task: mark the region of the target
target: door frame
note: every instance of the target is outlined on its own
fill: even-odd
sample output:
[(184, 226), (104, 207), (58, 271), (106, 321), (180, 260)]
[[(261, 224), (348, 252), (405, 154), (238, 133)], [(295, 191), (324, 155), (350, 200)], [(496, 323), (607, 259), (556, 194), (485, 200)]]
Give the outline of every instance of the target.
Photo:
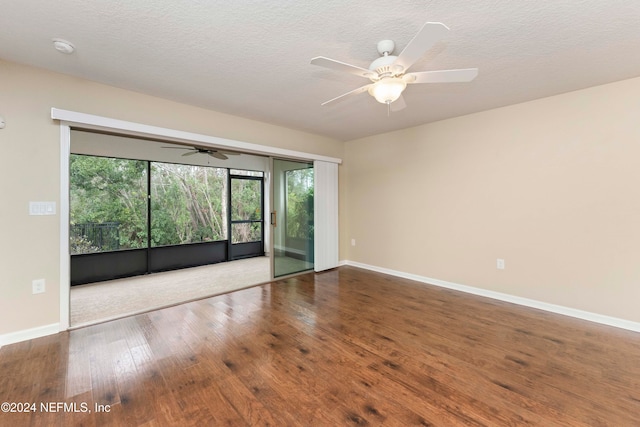
[[(228, 241), (228, 261), (231, 261), (253, 256), (264, 256), (265, 252), (265, 231), (266, 223), (264, 215), (265, 213), (265, 179), (266, 171), (263, 171), (263, 176), (233, 175), (229, 168), (228, 181), (228, 197), (227, 204), (228, 208), (227, 217), (227, 225), (228, 229), (227, 233)], [(241, 221), (233, 220), (232, 204), (233, 196), (233, 189), (232, 182), (235, 178), (250, 181), (260, 181), (261, 215), (261, 220)], [(236, 256), (233, 249), (235, 245), (241, 245), (245, 243), (233, 244), (233, 224), (242, 223), (246, 223), (257, 222), (261, 222), (261, 229), (260, 250), (256, 253), (252, 253), (248, 255)], [(245, 242), (248, 244), (259, 243), (257, 242)]]

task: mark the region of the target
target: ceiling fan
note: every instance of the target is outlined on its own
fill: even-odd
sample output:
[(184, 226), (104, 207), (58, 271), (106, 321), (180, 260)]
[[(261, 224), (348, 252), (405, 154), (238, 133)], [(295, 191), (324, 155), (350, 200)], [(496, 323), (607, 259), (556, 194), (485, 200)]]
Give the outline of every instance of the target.
[(320, 56), (312, 59), (311, 64), (368, 78), (370, 83), (322, 103), (324, 105), (350, 95), (362, 93), (368, 91), (378, 102), (388, 105), (392, 111), (396, 111), (406, 107), (402, 94), (408, 84), (429, 83), (469, 82), (479, 74), (476, 68), (414, 72), (407, 73), (408, 69), (430, 48), (444, 36), (450, 28), (440, 22), (426, 22), (416, 35), (398, 56), (392, 55), (396, 44), (391, 40), (382, 40), (377, 45), (377, 50), (381, 56), (372, 62), (368, 69)]
[(229, 155), (240, 155), (240, 153), (224, 151), (217, 150), (213, 149), (209, 149), (197, 147), (181, 147), (165, 146), (164, 148), (185, 150), (189, 151), (181, 155), (184, 157), (198, 154), (207, 154), (212, 157), (223, 160), (227, 160)]

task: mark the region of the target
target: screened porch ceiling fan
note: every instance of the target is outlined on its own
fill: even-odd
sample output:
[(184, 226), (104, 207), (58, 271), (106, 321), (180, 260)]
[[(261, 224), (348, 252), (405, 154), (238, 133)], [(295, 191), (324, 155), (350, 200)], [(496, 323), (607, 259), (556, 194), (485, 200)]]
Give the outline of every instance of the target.
[(406, 107), (402, 94), (408, 84), (468, 82), (472, 80), (478, 75), (478, 68), (429, 71), (407, 73), (408, 69), (448, 32), (449, 28), (441, 22), (426, 22), (416, 35), (398, 56), (392, 55), (396, 44), (391, 40), (382, 40), (377, 45), (377, 50), (381, 56), (372, 62), (367, 69), (332, 59), (320, 56), (312, 59), (311, 64), (360, 76), (368, 79), (372, 82), (320, 104), (325, 105), (347, 96), (362, 93), (367, 91), (379, 102), (387, 105), (392, 111), (397, 111)]
[(206, 154), (212, 157), (223, 160), (227, 160), (229, 156), (240, 155), (240, 153), (218, 150), (198, 147), (181, 147), (165, 146), (161, 148), (185, 150), (189, 150), (183, 154), (182, 153), (182, 157), (191, 156), (197, 154)]

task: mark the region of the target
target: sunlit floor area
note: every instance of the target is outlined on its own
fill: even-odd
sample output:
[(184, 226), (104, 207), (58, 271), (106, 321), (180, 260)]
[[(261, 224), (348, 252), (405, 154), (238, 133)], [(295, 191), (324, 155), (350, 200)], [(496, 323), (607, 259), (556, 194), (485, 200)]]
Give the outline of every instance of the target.
[(70, 325), (76, 327), (118, 318), (184, 302), (229, 292), (269, 281), (270, 275), (269, 257), (258, 257), (248, 259), (134, 277), (71, 287), (70, 296)]

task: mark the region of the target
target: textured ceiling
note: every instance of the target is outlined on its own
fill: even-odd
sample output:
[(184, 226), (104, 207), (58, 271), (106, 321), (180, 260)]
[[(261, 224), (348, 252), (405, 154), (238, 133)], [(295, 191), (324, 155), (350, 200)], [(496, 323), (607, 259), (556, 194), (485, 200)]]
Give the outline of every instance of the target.
[[(640, 0), (562, 0), (537, 2), (522, 0), (413, 1), (387, 2), (325, 0), (321, 1), (135, 0), (90, 1), (82, 0), (0, 0), (0, 58), (6, 59), (227, 113), (345, 140), (385, 132), (619, 80), (640, 76)], [(410, 69), (414, 71), (478, 67), (480, 76), (471, 83), (412, 85), (403, 94), (408, 108), (387, 116), (387, 108), (365, 93), (322, 107), (320, 103), (369, 82), (362, 78), (309, 65), (310, 58), (321, 55), (366, 68), (377, 57), (376, 44), (380, 39), (393, 39), (399, 53), (426, 21), (443, 22), (452, 30)], [(76, 53), (69, 56), (56, 52), (50, 39), (63, 37), (76, 45)]]

